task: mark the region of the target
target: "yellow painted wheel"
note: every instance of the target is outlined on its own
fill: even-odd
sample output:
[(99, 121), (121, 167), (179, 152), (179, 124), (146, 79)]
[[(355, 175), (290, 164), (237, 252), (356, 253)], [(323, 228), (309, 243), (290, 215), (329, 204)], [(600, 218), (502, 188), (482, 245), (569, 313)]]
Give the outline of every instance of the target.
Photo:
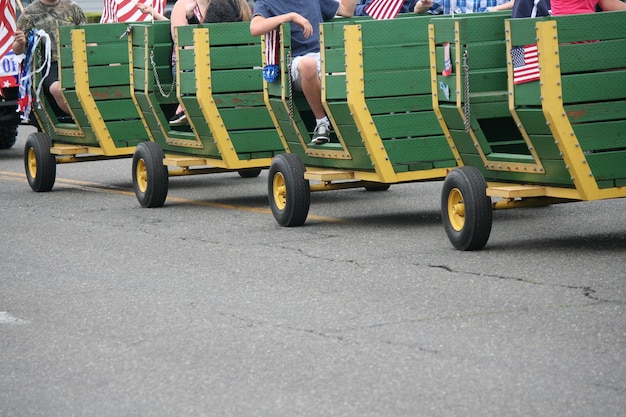
[(480, 171), (473, 167), (460, 167), (451, 171), (444, 181), (441, 200), (442, 219), (446, 233), (453, 246), (457, 249), (466, 251), (480, 249), (484, 247), (488, 241), (492, 225), (492, 211), (491, 200), (486, 193), (487, 184)]
[(461, 192), (458, 188), (454, 188), (449, 192), (448, 199), (447, 212), (450, 223), (453, 229), (459, 232), (462, 230), (465, 224), (465, 209), (463, 201), (463, 197)]
[(32, 190), (38, 192), (43, 192), (50, 191), (55, 183), (56, 175), (56, 159), (50, 152), (52, 144), (50, 139), (47, 134), (40, 132), (36, 132), (28, 135), (25, 146), (24, 157), (24, 165), (27, 178)]
[(26, 155), (27, 160), (26, 162), (28, 175), (32, 178), (36, 178), (37, 174), (37, 163), (35, 154), (35, 150), (31, 147), (27, 149), (27, 157)]
[(270, 207), (275, 218), (279, 225), (287, 227), (298, 226), (302, 225), (306, 221), (310, 205), (310, 188), (308, 180), (304, 180), (305, 167), (299, 157), (293, 154), (281, 154), (276, 156), (273, 160), (269, 170), (268, 183), (268, 192)]
[(144, 159), (139, 159), (137, 162), (135, 172), (136, 176), (136, 180), (137, 186), (140, 192), (145, 193), (148, 187), (148, 181), (147, 177), (148, 177), (147, 171), (146, 164)]
[(167, 167), (163, 164), (164, 154), (161, 148), (157, 143), (151, 142), (142, 142), (137, 147), (133, 156), (133, 166), (132, 170), (133, 182), (133, 186), (136, 196), (142, 207), (147, 208), (161, 207), (164, 203), (166, 199), (169, 185), (167, 180), (169, 180)]
[(273, 191), (274, 203), (279, 210), (284, 210), (287, 202), (286, 193), (285, 179), (281, 172), (277, 172), (273, 178)]

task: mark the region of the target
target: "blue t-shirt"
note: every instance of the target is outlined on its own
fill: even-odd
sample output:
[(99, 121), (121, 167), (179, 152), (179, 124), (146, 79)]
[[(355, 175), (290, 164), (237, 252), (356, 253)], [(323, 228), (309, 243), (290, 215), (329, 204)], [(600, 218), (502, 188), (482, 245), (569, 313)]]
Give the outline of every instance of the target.
[(259, 15), (265, 18), (268, 18), (292, 12), (296, 12), (309, 20), (313, 27), (313, 34), (307, 39), (305, 39), (301, 28), (293, 23), (291, 23), (291, 30), (292, 56), (297, 56), (304, 55), (311, 52), (319, 52), (320, 48), (319, 41), (319, 26), (323, 21), (331, 19), (335, 16), (339, 7), (339, 2), (336, 0), (321, 0), (317, 1), (307, 0), (257, 0), (254, 9), (254, 16)]

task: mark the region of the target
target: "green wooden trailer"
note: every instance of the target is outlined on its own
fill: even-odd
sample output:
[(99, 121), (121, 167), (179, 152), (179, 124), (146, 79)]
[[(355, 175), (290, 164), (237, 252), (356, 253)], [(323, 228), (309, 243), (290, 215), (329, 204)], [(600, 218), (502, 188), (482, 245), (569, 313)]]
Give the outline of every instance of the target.
[[(250, 36), (249, 22), (196, 25), (176, 28), (175, 54), (176, 58), (175, 80), (172, 75), (171, 63), (172, 45), (169, 22), (134, 25), (132, 32), (132, 74), (133, 96), (151, 140), (138, 146), (133, 157), (133, 182), (136, 195), (142, 207), (158, 207), (163, 205), (168, 193), (168, 176), (203, 174), (225, 172), (238, 172), (243, 177), (254, 177), (270, 165), (272, 158), (285, 150), (265, 106), (262, 80), (261, 39)], [(171, 126), (168, 121), (181, 102), (190, 123), (184, 126)]]
[(288, 153), (275, 157), (269, 172), (268, 190), (271, 209), (278, 223), (283, 226), (298, 226), (305, 222), (310, 207), (310, 192), (348, 188), (363, 187), (367, 190), (387, 190), (391, 184), (443, 179), (456, 162), (433, 111), (429, 78), (428, 17), (410, 16), (388, 21), (376, 21), (369, 18), (336, 19), (320, 25), (321, 43), (322, 100), (333, 129), (331, 144), (314, 145), (309, 142), (316, 122), (303, 95), (292, 88), (289, 75), (290, 61), (290, 34), (288, 25), (280, 26), (280, 77), (274, 82), (266, 83), (267, 105)]
[[(454, 247), (461, 250), (481, 249), (487, 243), (492, 225), (492, 209), (509, 208), (626, 197), (626, 34), (626, 12), (601, 13), (528, 19), (508, 19), (506, 14), (463, 16), (434, 20), (429, 28), (431, 41), (433, 106), (460, 167), (450, 172), (444, 183), (441, 204), (445, 230)], [(451, 45), (454, 73), (444, 78), (441, 57), (447, 44)], [(536, 80), (532, 81), (533, 59), (537, 55)]]
[[(129, 40), (124, 36), (127, 24), (98, 25), (68, 26), (60, 27), (58, 32), (59, 62), (59, 78), (65, 98), (70, 108), (71, 116), (66, 115), (53, 107), (57, 105), (42, 92), (37, 103), (32, 106), (40, 132), (30, 134), (26, 141), (24, 157), (26, 176), (33, 191), (50, 191), (55, 184), (57, 164), (132, 157), (138, 143), (149, 140), (138, 110), (133, 101), (130, 81)], [(34, 84), (39, 85), (40, 74), (36, 74)]]

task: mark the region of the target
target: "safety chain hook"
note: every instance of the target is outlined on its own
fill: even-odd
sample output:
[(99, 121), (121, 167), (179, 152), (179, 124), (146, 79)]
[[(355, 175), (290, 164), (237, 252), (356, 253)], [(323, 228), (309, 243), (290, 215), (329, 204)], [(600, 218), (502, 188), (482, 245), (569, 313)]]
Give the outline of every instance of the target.
[(159, 76), (157, 71), (156, 64), (154, 60), (154, 52), (152, 49), (150, 52), (150, 59), (155, 79), (155, 81), (161, 95), (165, 98), (169, 98), (173, 92), (176, 85), (176, 79), (174, 78), (170, 87), (170, 91), (167, 93), (165, 93), (162, 87)]

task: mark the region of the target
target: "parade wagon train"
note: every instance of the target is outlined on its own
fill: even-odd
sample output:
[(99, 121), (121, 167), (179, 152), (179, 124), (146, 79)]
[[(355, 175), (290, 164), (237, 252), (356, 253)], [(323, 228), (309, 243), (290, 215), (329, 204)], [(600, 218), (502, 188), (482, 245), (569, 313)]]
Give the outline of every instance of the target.
[(456, 163), (432, 108), (429, 78), (428, 25), (431, 18), (424, 16), (381, 21), (350, 19), (338, 19), (320, 25), (321, 46), (322, 102), (332, 125), (331, 143), (316, 146), (310, 143), (315, 119), (303, 95), (293, 90), (289, 76), (290, 34), (288, 25), (280, 26), (280, 76), (275, 82), (266, 82), (267, 104), (288, 153), (275, 157), (270, 168), (268, 186), (270, 206), (277, 222), (283, 226), (298, 226), (305, 222), (310, 207), (310, 192), (360, 187), (370, 190), (387, 190), (391, 184), (443, 179)]
[[(456, 16), (403, 16), (385, 22), (364, 18), (338, 19), (320, 25), (323, 104), (332, 124), (332, 142), (318, 146), (309, 143), (315, 121), (303, 94), (293, 90), (290, 80), (290, 36), (288, 24), (278, 27), (278, 75), (275, 81), (263, 79), (263, 67), (268, 64), (266, 39), (252, 37), (246, 22), (178, 27), (173, 45), (168, 22), (86, 25), (59, 29), (61, 83), (72, 112), (70, 121), (58, 115), (44, 96), (34, 111), (41, 131), (28, 136), (25, 155), (26, 174), (33, 190), (46, 191), (53, 187), (57, 164), (113, 158), (133, 157), (133, 185), (140, 204), (146, 208), (164, 205), (170, 176), (232, 171), (244, 176), (257, 176), (262, 168), (269, 168), (267, 188), (270, 206), (277, 222), (283, 226), (299, 226), (307, 220), (311, 192), (361, 187), (367, 190), (387, 190), (391, 184), (443, 180), (441, 207), (445, 230), (454, 247), (463, 251), (484, 248), (490, 235), (493, 210), (560, 203), (626, 197), (626, 24), (626, 11), (594, 14), (511, 20), (509, 13), (486, 13)], [(520, 80), (520, 56), (530, 60), (534, 44), (539, 51), (535, 80)], [(190, 125), (172, 126), (168, 121), (180, 103), (184, 107)], [(177, 58), (173, 77), (171, 65), (172, 47)]]
[[(528, 19), (507, 19), (502, 23), (499, 16), (467, 16), (433, 20), (430, 26), (433, 106), (460, 167), (450, 172), (444, 181), (441, 204), (444, 227), (453, 246), (462, 250), (480, 249), (487, 243), (492, 225), (492, 209), (511, 208), (626, 197), (626, 24), (626, 12), (601, 13)], [(450, 44), (455, 68), (449, 77), (442, 76), (441, 58), (446, 44)]]

